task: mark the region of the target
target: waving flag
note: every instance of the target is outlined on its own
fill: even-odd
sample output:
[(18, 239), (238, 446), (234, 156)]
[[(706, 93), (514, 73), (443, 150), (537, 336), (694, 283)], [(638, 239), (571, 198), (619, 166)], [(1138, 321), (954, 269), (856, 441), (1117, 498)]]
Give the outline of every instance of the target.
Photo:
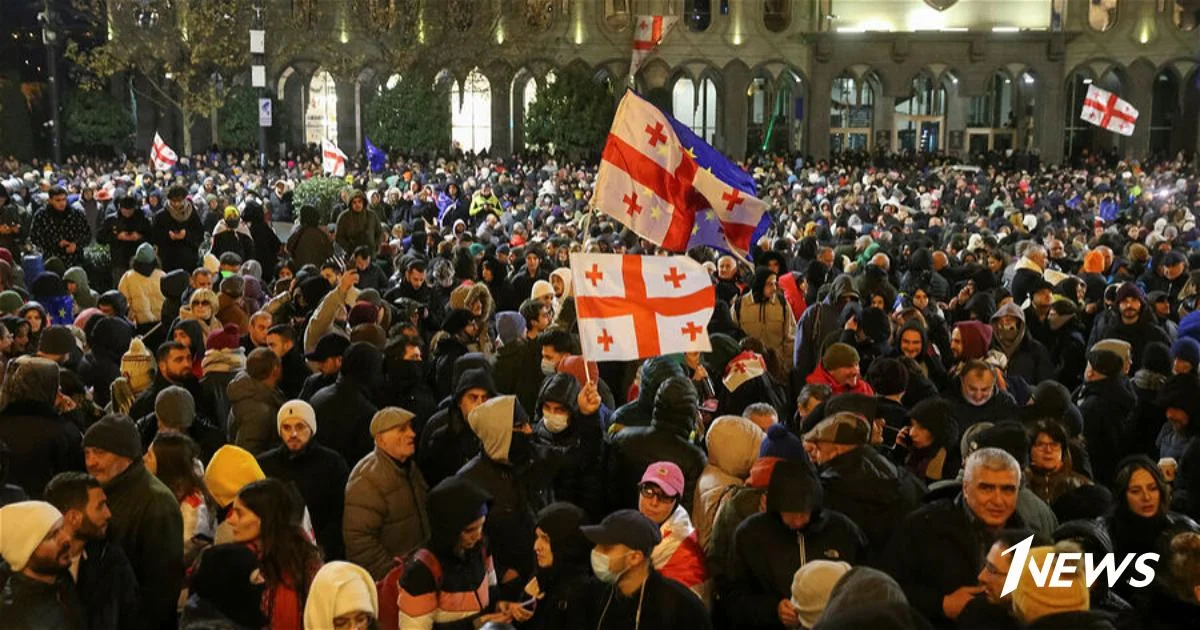
[(766, 366), (764, 358), (755, 352), (747, 350), (734, 357), (725, 368), (722, 381), (728, 392), (734, 392), (743, 384), (766, 373)]
[(1089, 85), (1085, 98), (1080, 118), (1092, 124), (1125, 136), (1132, 136), (1139, 113), (1137, 109), (1114, 94), (1093, 85)]
[(370, 170), (373, 172), (378, 172), (383, 170), (387, 161), (387, 156), (385, 152), (375, 146), (368, 138), (364, 136), (365, 144), (365, 150)]
[(326, 139), (322, 141), (322, 164), (323, 172), (328, 175), (339, 176), (345, 176), (345, 170), (346, 155), (333, 143)]
[(625, 94), (617, 110), (596, 179), (594, 203), (597, 208), (641, 236), (669, 250), (680, 252), (696, 246), (707, 245), (745, 257), (756, 235), (765, 231), (770, 219), (766, 203), (757, 198), (753, 178), (693, 133), (689, 128), (631, 91)]
[(646, 58), (658, 45), (675, 24), (678, 18), (673, 16), (657, 16), (639, 16), (634, 34), (633, 49), (629, 77), (635, 77), (638, 70)]
[(155, 170), (168, 171), (177, 163), (177, 155), (165, 142), (156, 131), (152, 146), (151, 155)]
[(661, 257), (609, 254), (571, 254), (570, 261), (580, 336), (584, 356), (590, 361), (624, 361), (666, 354), (693, 351), (708, 352), (711, 348), (706, 326), (714, 310), (715, 292), (709, 276), (700, 263), (683, 256)]

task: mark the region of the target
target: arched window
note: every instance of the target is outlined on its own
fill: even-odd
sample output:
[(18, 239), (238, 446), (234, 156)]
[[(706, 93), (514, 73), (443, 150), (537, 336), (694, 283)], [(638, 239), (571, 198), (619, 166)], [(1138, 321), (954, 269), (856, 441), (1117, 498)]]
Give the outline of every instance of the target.
[(909, 96), (897, 100), (895, 113), (900, 114), (928, 116), (940, 116), (945, 114), (945, 89), (940, 86), (935, 87), (931, 78), (925, 74), (920, 74), (913, 79), (911, 92)]
[(861, 151), (870, 149), (872, 134), (875, 91), (869, 81), (859, 81), (847, 73), (833, 79), (831, 94), (830, 127), (830, 149), (834, 154), (846, 151)]
[(790, 24), (791, 16), (791, 0), (763, 0), (763, 19), (764, 25), (770, 32), (779, 33), (785, 31)]
[(1196, 0), (1174, 0), (1173, 20), (1176, 27), (1184, 31), (1191, 31), (1195, 29), (1200, 20), (1200, 3)]
[(629, 26), (631, 19), (630, 0), (604, 0), (605, 18), (605, 24), (611, 29), (617, 31), (623, 30)]
[(469, 74), (460, 89), (456, 82), (452, 95), (452, 141), (465, 151), (479, 152), (490, 147), (492, 134), (491, 115), (491, 93), (489, 80), (476, 69)]
[(712, 15), (712, 0), (684, 0), (685, 8), (684, 17), (690, 30), (694, 32), (703, 32), (710, 26)]
[(1119, 0), (1090, 0), (1088, 11), (1088, 23), (1095, 31), (1107, 31), (1116, 23), (1118, 14), (1118, 4)]
[(944, 146), (946, 90), (944, 86), (937, 84), (924, 72), (913, 78), (910, 95), (897, 99), (895, 110), (895, 120), (896, 130), (893, 149), (900, 151), (912, 151), (935, 152)]
[(1013, 98), (1015, 87), (1012, 80), (1005, 73), (996, 72), (990, 82), (984, 95), (971, 98), (968, 103), (967, 118), (967, 127), (994, 128), (1011, 127), (1014, 123)]
[(675, 82), (672, 95), (673, 113), (675, 117), (686, 125), (707, 142), (712, 145), (716, 134), (717, 124), (717, 91), (714, 82), (709, 78), (702, 79), (698, 88), (691, 79), (684, 77)]
[(338, 134), (337, 105), (336, 83), (330, 73), (324, 70), (318, 70), (311, 79), (305, 117), (305, 142), (312, 144), (320, 144), (324, 139), (336, 143)]
[(1092, 148), (1093, 137), (1096, 127), (1080, 119), (1079, 114), (1082, 110), (1088, 87), (1095, 81), (1088, 70), (1077, 70), (1068, 77), (1067, 97), (1070, 105), (1065, 109), (1064, 132), (1064, 155), (1068, 158), (1073, 158), (1082, 150)]
[(1168, 155), (1173, 152), (1172, 140), (1173, 130), (1179, 122), (1180, 94), (1180, 81), (1173, 72), (1164, 69), (1156, 75), (1153, 85), (1152, 113), (1150, 125), (1150, 152), (1161, 155)]

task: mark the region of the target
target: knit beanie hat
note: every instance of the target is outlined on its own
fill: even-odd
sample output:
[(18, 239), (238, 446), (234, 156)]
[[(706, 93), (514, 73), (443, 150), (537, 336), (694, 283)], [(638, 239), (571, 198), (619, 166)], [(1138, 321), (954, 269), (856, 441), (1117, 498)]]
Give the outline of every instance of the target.
[(41, 353), (51, 355), (69, 355), (73, 349), (78, 349), (78, 345), (72, 332), (65, 326), (56, 325), (45, 328), (39, 339), (38, 350)]
[(840, 561), (812, 560), (801, 566), (795, 573), (791, 588), (791, 603), (795, 608), (802, 626), (806, 628), (812, 628), (819, 622), (835, 585), (852, 568), (848, 563)]
[(178, 386), (168, 386), (156, 395), (154, 409), (157, 421), (162, 425), (178, 431), (183, 431), (191, 426), (195, 417), (195, 403), (191, 394), (188, 390)]
[(202, 264), (203, 267), (212, 274), (217, 274), (220, 270), (220, 263), (218, 258), (210, 252), (203, 257)]
[[(1012, 421), (1003, 421), (982, 430), (972, 436), (969, 452), (984, 448), (998, 448), (1012, 455), (1023, 468), (1029, 464), (1029, 439), (1024, 428), (1020, 423)], [(969, 453), (963, 450), (964, 459)]]
[(981, 359), (985, 356), (991, 344), (992, 336), (992, 327), (987, 323), (975, 321), (964, 321), (956, 324), (955, 328), (959, 331), (963, 348), (961, 360)]
[[(1027, 571), (1021, 566), (1020, 577), (1016, 588), (1012, 594), (1012, 603), (1018, 617), (1028, 623), (1052, 614), (1089, 610), (1090, 594), (1081, 571), (1076, 571), (1069, 574), (1064, 573), (1063, 578), (1070, 586), (1062, 587), (1055, 586), (1051, 583), (1044, 586), (1038, 585), (1034, 580), (1032, 571)], [(1044, 566), (1048, 554), (1056, 552), (1054, 547), (1045, 546), (1029, 549), (1029, 563)]]
[(546, 295), (554, 296), (554, 291), (552, 286), (547, 280), (536, 280), (531, 289), (531, 299), (539, 299)]
[(496, 325), (497, 331), (501, 344), (506, 345), (514, 343), (525, 332), (527, 324), (524, 318), (519, 312), (513, 311), (505, 311), (496, 314)]
[(384, 350), (387, 344), (387, 334), (381, 326), (372, 322), (359, 324), (355, 326), (351, 329), (349, 339), (351, 343), (362, 342), (369, 344), (380, 350)]
[(239, 333), (239, 328), (237, 324), (227, 323), (220, 329), (212, 331), (208, 336), (206, 343), (206, 349), (211, 350), (235, 349), (241, 347), (241, 341)]
[(266, 626), (269, 621), (261, 612), (261, 600), (266, 584), (256, 584), (251, 578), (254, 573), (261, 571), (261, 564), (253, 550), (247, 545), (240, 543), (227, 543), (209, 547), (199, 556), (191, 573), (188, 584), (190, 593), (201, 598), (239, 627), (260, 628)]
[(128, 416), (121, 414), (108, 414), (88, 429), (83, 438), (83, 448), (97, 448), (133, 460), (141, 459), (143, 452), (140, 436), (134, 423)]
[(1192, 365), (1194, 369), (1200, 367), (1200, 343), (1189, 337), (1181, 337), (1171, 346), (1170, 355), (1172, 360), (1178, 359), (1186, 362)]
[(267, 478), (253, 455), (240, 447), (227, 444), (218, 449), (210, 461), (204, 475), (205, 484), (210, 494), (221, 508), (225, 508), (232, 504), (238, 492), (247, 484)]
[(1094, 273), (1099, 274), (1104, 272), (1104, 256), (1099, 250), (1092, 250), (1084, 255), (1083, 262), (1082, 271), (1086, 273)]
[(242, 298), (245, 286), (243, 276), (235, 274), (227, 277), (220, 282), (220, 292), (232, 298)]
[(908, 372), (900, 361), (894, 358), (879, 358), (872, 362), (866, 379), (877, 395), (882, 396), (898, 395), (906, 391), (909, 379)]
[(50, 531), (62, 520), (63, 516), (59, 510), (49, 503), (42, 501), (23, 501), (10, 504), (0, 508), (0, 555), (13, 572), (20, 572), (25, 568), (29, 559)]
[(856, 349), (848, 344), (839, 342), (831, 345), (826, 349), (822, 357), (821, 365), (826, 371), (830, 371), (850, 366), (857, 365), (860, 361), (860, 357)]
[(1109, 350), (1103, 349), (1094, 349), (1087, 353), (1087, 361), (1094, 371), (1099, 373), (1109, 378), (1114, 378), (1122, 373), (1124, 366), (1124, 362), (1118, 354)]
[(777, 423), (768, 428), (766, 436), (761, 443), (758, 454), (759, 458), (773, 457), (788, 460), (808, 461), (808, 455), (801, 440), (784, 425)]
[(153, 245), (149, 243), (142, 243), (136, 249), (134, 258), (134, 262), (139, 263), (147, 264), (155, 262), (156, 258), (155, 250)]
[(280, 430), (284, 421), (295, 419), (300, 419), (307, 425), (314, 436), (317, 432), (317, 424), (315, 411), (309, 403), (299, 399), (286, 402), (279, 410), (277, 414), (277, 430)]
[(7, 290), (0, 293), (0, 314), (11, 315), (16, 313), (24, 303), (23, 298), (15, 291)]
[(136, 393), (143, 391), (150, 386), (152, 379), (153, 357), (145, 346), (141, 337), (135, 337), (131, 342), (128, 349), (121, 358), (120, 369), (121, 373), (128, 381), (132, 390)]
[(1125, 282), (1117, 289), (1116, 298), (1116, 303), (1118, 304), (1128, 298), (1135, 298), (1140, 300), (1144, 297), (1140, 288), (1134, 282)]
[(1170, 351), (1166, 344), (1159, 342), (1153, 342), (1146, 344), (1143, 350), (1142, 361), (1142, 367), (1152, 372), (1160, 374), (1169, 374), (1171, 371), (1171, 366)]
[(350, 309), (347, 321), (351, 327), (361, 324), (375, 324), (378, 320), (379, 308), (371, 303), (363, 301), (359, 301)]

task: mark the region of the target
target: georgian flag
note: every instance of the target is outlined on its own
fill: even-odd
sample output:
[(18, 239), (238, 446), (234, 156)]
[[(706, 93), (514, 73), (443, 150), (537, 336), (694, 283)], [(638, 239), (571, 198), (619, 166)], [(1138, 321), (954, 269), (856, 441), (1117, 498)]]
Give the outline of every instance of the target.
[(1095, 125), (1125, 136), (1132, 136), (1139, 113), (1137, 109), (1114, 94), (1100, 88), (1093, 84), (1088, 87), (1081, 114), (1081, 119)]
[(156, 131), (152, 146), (151, 156), (155, 169), (161, 171), (169, 171), (177, 162), (177, 155), (165, 142)]
[(711, 279), (701, 264), (685, 256), (662, 257), (610, 254), (575, 254), (569, 257), (583, 355), (589, 361), (626, 361), (666, 354), (712, 350), (706, 327), (715, 306), (715, 292)]
[(747, 350), (734, 357), (725, 368), (722, 381), (726, 389), (730, 392), (734, 392), (743, 384), (766, 373), (766, 366), (764, 358), (755, 352)]
[(341, 177), (345, 175), (345, 170), (346, 155), (335, 145), (327, 139), (322, 141), (322, 167), (325, 174)]
[(634, 31), (633, 48), (629, 77), (635, 77), (638, 70), (644, 61), (659, 44), (679, 19), (675, 16), (647, 15), (637, 17), (636, 27)]

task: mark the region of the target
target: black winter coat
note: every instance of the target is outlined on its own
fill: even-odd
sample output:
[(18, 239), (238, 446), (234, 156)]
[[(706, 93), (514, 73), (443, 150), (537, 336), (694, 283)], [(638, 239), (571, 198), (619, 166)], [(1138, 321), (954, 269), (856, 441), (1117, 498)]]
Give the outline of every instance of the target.
[[(637, 493), (636, 488), (648, 466), (656, 461), (671, 461), (678, 465), (683, 473), (686, 482), (681, 505), (692, 506), (696, 484), (707, 462), (706, 453), (689, 440), (691, 418), (657, 415), (651, 422), (649, 427), (627, 427), (619, 431), (612, 438), (607, 467), (608, 471), (607, 482), (611, 507), (637, 509)], [(695, 391), (689, 384), (686, 390), (680, 389), (679, 394), (695, 397)]]
[(7, 576), (3, 589), (0, 593), (0, 627), (16, 630), (84, 630), (89, 628), (70, 575), (61, 573), (53, 584), (47, 584), (30, 578), (20, 573), (9, 573), (10, 569), (6, 565), (3, 570)]
[(494, 560), (497, 578), (501, 578), (509, 569), (515, 570), (520, 578), (519, 584), (530, 578), (536, 565), (534, 555), (530, 553), (535, 541), (536, 513), (549, 503), (547, 499), (549, 476), (544, 474), (544, 468), (537, 462), (516, 466), (507, 462), (494, 461), (481, 452), (459, 471), (458, 475), (473, 482), (491, 496), (485, 527), (489, 548)]
[(86, 617), (88, 630), (123, 630), (136, 627), (139, 621), (140, 593), (138, 583), (128, 559), (120, 547), (105, 540), (87, 542), (84, 558), (80, 560), (76, 589)]
[(653, 569), (643, 586), (644, 596), (640, 591), (626, 597), (615, 585), (597, 584), (586, 599), (591, 602), (587, 623), (579, 627), (600, 630), (636, 630), (634, 628), (664, 630), (710, 630), (712, 626), (711, 618), (700, 599), (681, 583), (663, 576)]
[(299, 452), (293, 453), (284, 444), (269, 450), (256, 457), (260, 467), (267, 478), (275, 478), (294, 484), (307, 507), (315, 536), (324, 553), (326, 562), (343, 558), (345, 553), (342, 532), (342, 520), (346, 484), (349, 476), (349, 468), (345, 460), (335, 451), (319, 444), (314, 436)]
[(369, 388), (343, 373), (335, 383), (320, 390), (312, 398), (311, 403), (321, 429), (321, 442), (342, 456), (345, 462), (357, 462), (374, 448), (369, 429), (371, 420), (378, 409), (370, 396)]
[[(139, 245), (144, 242), (149, 242), (153, 234), (153, 227), (149, 218), (139, 210), (135, 209), (130, 217), (123, 216), (119, 211), (111, 213), (104, 219), (97, 231), (96, 238), (98, 242), (109, 246), (111, 263), (114, 269), (124, 270), (128, 269)], [(117, 239), (117, 234), (121, 232), (138, 233), (141, 239), (129, 241)]]
[(856, 524), (865, 534), (876, 557), (882, 554), (897, 524), (918, 507), (926, 491), (925, 486), (905, 468), (895, 465), (871, 446), (863, 446), (832, 459), (819, 467), (819, 474), (824, 491), (825, 507), (843, 514)]
[(223, 253), (234, 253), (243, 261), (253, 259), (255, 255), (255, 244), (252, 237), (235, 229), (226, 229), (212, 237), (212, 245), (210, 253), (219, 258)]
[(1111, 485), (1118, 463), (1125, 451), (1123, 443), (1127, 427), (1136, 404), (1136, 397), (1122, 377), (1119, 384), (1108, 378), (1084, 383), (1077, 393), (1077, 404), (1083, 418), (1085, 443), (1095, 483), (1106, 486)]
[(60, 472), (83, 469), (82, 437), (78, 429), (68, 421), (61, 418), (53, 408), (33, 401), (16, 401), (6, 406), (0, 414), (0, 441), (8, 445), (9, 453), (8, 482), (19, 485), (31, 499), (40, 499), (49, 480)]
[(538, 396), (539, 389), (542, 383), (541, 363), (541, 347), (535, 342), (522, 336), (517, 342), (501, 346), (496, 353), (495, 380), (497, 391), (503, 394), (515, 395), (518, 401), (527, 412), (532, 413)]
[(481, 451), (478, 438), (468, 425), (456, 402), (452, 402), (448, 407), (437, 412), (421, 432), (418, 453), (418, 464), (424, 477), (430, 486), (434, 487), (444, 479), (453, 475)]
[[(976, 586), (987, 552), (993, 542), (991, 535), (975, 518), (961, 496), (954, 499), (942, 499), (921, 507), (903, 520), (890, 540), (882, 567), (901, 585), (910, 603), (940, 628), (955, 628), (955, 624), (943, 616), (942, 599), (962, 586)], [(1006, 527), (1022, 527), (1021, 521), (1015, 510)]]
[(1044, 616), (1024, 626), (1025, 630), (1115, 630), (1116, 628), (1109, 615), (1102, 612), (1090, 611), (1075, 611)]
[[(167, 208), (156, 213), (153, 219), (154, 243), (165, 273), (176, 269), (183, 270), (190, 274), (199, 264), (199, 247), (204, 237), (204, 230), (197, 212), (193, 210), (186, 221), (178, 221), (171, 216)], [(176, 232), (186, 230), (184, 238), (179, 240), (171, 239), (169, 232)]]
[[(553, 501), (567, 501), (583, 509), (591, 522), (598, 522), (604, 514), (603, 433), (598, 413), (586, 416), (579, 414), (575, 399), (580, 389), (573, 376), (557, 374), (546, 381), (538, 398), (533, 415), (536, 420), (533, 439), (535, 444), (553, 462)], [(570, 417), (568, 426), (558, 434), (550, 432), (542, 420), (542, 406), (547, 401), (554, 401), (569, 409)]]

